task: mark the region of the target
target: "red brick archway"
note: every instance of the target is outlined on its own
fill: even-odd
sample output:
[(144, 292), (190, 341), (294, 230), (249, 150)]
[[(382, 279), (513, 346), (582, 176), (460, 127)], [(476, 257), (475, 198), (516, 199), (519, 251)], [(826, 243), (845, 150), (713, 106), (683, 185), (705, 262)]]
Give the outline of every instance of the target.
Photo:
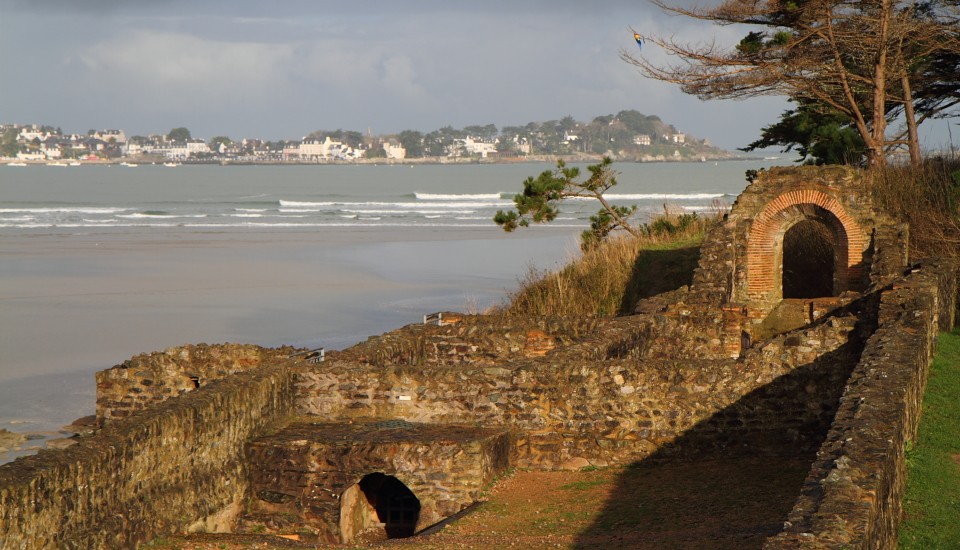
[(867, 236), (836, 199), (817, 189), (803, 189), (785, 193), (768, 203), (755, 219), (750, 229), (747, 246), (747, 287), (748, 299), (755, 301), (776, 301), (782, 299), (782, 240), (787, 230), (800, 221), (807, 219), (814, 219), (828, 226), (835, 235), (835, 278), (837, 291), (859, 288), (863, 269), (863, 254), (867, 247)]

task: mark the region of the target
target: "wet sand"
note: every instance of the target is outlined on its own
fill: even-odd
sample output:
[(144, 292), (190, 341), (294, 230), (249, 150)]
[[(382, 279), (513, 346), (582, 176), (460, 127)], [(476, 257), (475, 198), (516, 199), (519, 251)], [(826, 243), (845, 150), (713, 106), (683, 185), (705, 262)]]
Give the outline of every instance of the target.
[(539, 229), (508, 236), (495, 228), (470, 230), (376, 229), (317, 232), (108, 232), (68, 235), (47, 232), (4, 234), (0, 245), (0, 427), (19, 432), (54, 429), (94, 410), (93, 374), (137, 354), (189, 343), (243, 342), (271, 346), (287, 344), (341, 349), (366, 338), (422, 319), (423, 314), (441, 310), (483, 309), (501, 301), (531, 266), (546, 268), (565, 262), (576, 250), (575, 233)]

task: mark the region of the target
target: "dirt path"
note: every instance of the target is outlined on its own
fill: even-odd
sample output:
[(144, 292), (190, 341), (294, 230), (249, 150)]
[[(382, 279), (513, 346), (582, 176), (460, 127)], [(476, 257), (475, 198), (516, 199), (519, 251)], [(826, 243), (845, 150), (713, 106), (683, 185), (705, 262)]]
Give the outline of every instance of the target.
[[(798, 493), (810, 463), (808, 458), (789, 459), (753, 457), (635, 464), (629, 467), (577, 472), (519, 472), (499, 482), (487, 496), (488, 500), (475, 511), (433, 535), (385, 542), (361, 547), (435, 550), (457, 548), (497, 549), (502, 548), (538, 549), (542, 548), (733, 549), (760, 548), (764, 539), (779, 530)], [(266, 538), (249, 539), (235, 535), (195, 535), (159, 540), (152, 548), (215, 549), (267, 548), (286, 546), (315, 547), (307, 544), (268, 542)]]

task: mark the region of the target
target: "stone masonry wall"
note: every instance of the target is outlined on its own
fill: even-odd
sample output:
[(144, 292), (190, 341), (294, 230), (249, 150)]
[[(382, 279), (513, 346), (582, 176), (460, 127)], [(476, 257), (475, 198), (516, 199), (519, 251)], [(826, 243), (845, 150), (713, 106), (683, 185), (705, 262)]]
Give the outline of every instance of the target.
[(498, 364), (509, 360), (540, 356), (553, 349), (584, 340), (609, 325), (609, 321), (594, 318), (570, 319), (497, 318), (497, 317), (444, 313), (444, 319), (451, 322), (442, 326), (420, 324), (408, 325), (402, 329), (371, 337), (366, 341), (341, 352), (332, 353), (328, 358), (378, 366), (407, 365), (431, 365)]
[(294, 374), (288, 363), (265, 366), (212, 383), (202, 390), (189, 393), (133, 417), (113, 422), (92, 436), (79, 439), (77, 444), (60, 451), (47, 451), (0, 466), (0, 548), (21, 549), (72, 548), (131, 548), (163, 534), (226, 524), (240, 511), (240, 503), (248, 490), (247, 464), (242, 460), (245, 443), (291, 412), (294, 400)]
[(394, 476), (410, 489), (419, 501), (418, 531), (451, 516), (477, 501), (485, 488), (509, 468), (513, 441), (507, 431), (472, 427), (423, 425), (395, 421), (345, 423), (303, 422), (293, 424), (277, 433), (259, 438), (248, 445), (247, 454), (252, 476), (252, 493), (240, 529), (249, 532), (308, 532), (320, 541), (328, 543), (346, 542), (339, 526), (342, 501), (347, 490), (367, 475), (377, 473)]
[(811, 548), (877, 549), (895, 547), (902, 508), (902, 500), (906, 474), (905, 445), (915, 437), (928, 370), (938, 330), (949, 330), (954, 322), (956, 287), (954, 266), (930, 264), (922, 267), (882, 294), (879, 316), (879, 327), (868, 341), (861, 360), (852, 373), (834, 422), (804, 485), (803, 492), (790, 514), (785, 530), (765, 543), (764, 549)]
[(692, 358), (737, 357), (746, 343), (769, 337), (766, 316), (782, 302), (782, 233), (798, 221), (810, 218), (828, 226), (838, 239), (835, 250), (838, 267), (834, 275), (835, 293), (841, 300), (850, 301), (859, 292), (899, 275), (906, 264), (906, 229), (874, 209), (860, 173), (848, 166), (775, 168), (761, 173), (737, 199), (730, 213), (705, 238), (693, 284), (672, 294), (668, 303), (656, 298), (638, 305), (638, 312), (658, 311), (655, 334), (672, 338), (688, 335), (686, 348), (678, 351)]
[[(793, 206), (807, 205), (824, 210), (844, 221), (850, 248), (847, 252), (851, 268), (856, 267), (864, 287), (868, 281), (868, 274), (874, 266), (858, 264), (872, 261), (870, 242), (877, 228), (893, 226), (892, 221), (874, 209), (860, 173), (849, 167), (828, 166), (824, 167), (781, 167), (762, 172), (738, 198), (726, 220), (708, 236), (701, 251), (700, 265), (694, 276), (694, 286), (711, 303), (723, 304), (729, 302), (744, 304), (750, 301), (767, 299), (755, 296), (758, 281), (751, 282), (750, 277), (764, 277), (763, 273), (750, 273), (751, 269), (758, 270), (758, 266), (772, 267), (776, 256), (773, 250), (765, 250), (765, 254), (751, 254), (760, 243), (752, 242), (750, 236), (758, 237), (754, 225), (762, 222), (765, 215)], [(895, 262), (896, 257), (905, 259), (905, 241), (883, 242), (882, 250)], [(898, 269), (885, 259), (884, 269)], [(862, 236), (855, 239), (851, 231)], [(863, 290), (848, 286), (848, 290)]]
[[(588, 463), (600, 466), (640, 458), (668, 444), (686, 430), (776, 380), (783, 381), (777, 392), (758, 396), (711, 428), (725, 435), (704, 440), (705, 445), (717, 440), (732, 449), (748, 440), (769, 439), (768, 450), (775, 452), (782, 437), (803, 437), (813, 425), (826, 432), (841, 388), (859, 353), (853, 318), (836, 318), (810, 328), (778, 337), (749, 351), (741, 362), (730, 360), (698, 361), (642, 359), (625, 352), (605, 359), (590, 358), (590, 352), (548, 354), (541, 359), (506, 360), (497, 365), (401, 365), (378, 367), (335, 359), (304, 372), (298, 379), (298, 412), (331, 420), (367, 417), (404, 419), (412, 422), (473, 424), (483, 426), (506, 426), (518, 431), (518, 466), (545, 469)], [(406, 329), (391, 334), (391, 341), (402, 342)], [(781, 415), (753, 413), (758, 410), (790, 411)], [(634, 321), (627, 319), (623, 326), (634, 327)], [(604, 349), (596, 342), (589, 349)]]
[(164, 351), (141, 354), (111, 368), (96, 373), (97, 394), (96, 413), (99, 424), (112, 420), (129, 416), (168, 399), (204, 386), (211, 382), (236, 373), (246, 371), (285, 360), (287, 356), (297, 351), (290, 347), (272, 349), (253, 345), (235, 344), (208, 345), (198, 344), (171, 348)]

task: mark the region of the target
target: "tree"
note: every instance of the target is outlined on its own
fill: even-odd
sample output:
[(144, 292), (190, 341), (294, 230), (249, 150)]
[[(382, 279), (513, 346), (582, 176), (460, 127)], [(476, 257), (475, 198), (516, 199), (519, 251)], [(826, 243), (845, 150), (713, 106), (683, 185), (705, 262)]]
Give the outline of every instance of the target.
[(20, 150), (20, 146), (17, 140), (19, 133), (19, 129), (12, 126), (3, 130), (2, 135), (0, 135), (0, 153), (6, 157), (15, 157)]
[(530, 222), (541, 223), (553, 221), (559, 213), (560, 202), (570, 198), (589, 198), (598, 200), (602, 207), (596, 216), (591, 217), (591, 229), (581, 234), (582, 247), (588, 248), (606, 238), (611, 232), (620, 229), (638, 237), (642, 234), (629, 223), (628, 219), (636, 210), (636, 206), (626, 207), (609, 204), (603, 194), (617, 184), (615, 171), (611, 168), (612, 160), (606, 156), (599, 164), (587, 166), (590, 176), (579, 182), (580, 170), (576, 167), (567, 167), (562, 160), (558, 160), (556, 169), (543, 171), (537, 178), (529, 177), (524, 181), (524, 191), (513, 198), (517, 209), (508, 211), (498, 210), (493, 220), (508, 233), (520, 227), (528, 227)]
[(386, 158), (386, 153), (382, 146), (383, 146), (383, 142), (376, 142), (371, 145), (364, 153), (364, 158), (373, 159)]
[(478, 137), (486, 139), (491, 139), (497, 136), (498, 131), (495, 125), (491, 124), (488, 124), (483, 126), (477, 125), (471, 125), (464, 127), (463, 132), (466, 135)]
[(774, 146), (781, 146), (783, 152), (791, 151), (795, 146), (800, 156), (798, 161), (808, 164), (858, 164), (865, 155), (864, 144), (858, 132), (850, 126), (848, 117), (835, 112), (824, 112), (809, 102), (801, 102), (797, 108), (785, 111), (778, 122), (762, 129), (760, 139), (741, 149), (747, 151)]
[(191, 133), (187, 128), (183, 127), (178, 127), (173, 129), (167, 134), (167, 138), (169, 141), (180, 142), (185, 142), (191, 139)]
[[(932, 61), (958, 50), (956, 5), (947, 0), (931, 0), (920, 5), (910, 0), (800, 0), (785, 2), (777, 0), (724, 0), (714, 8), (668, 6), (661, 0), (653, 1), (665, 11), (723, 25), (742, 24), (762, 29), (750, 31), (734, 48), (725, 48), (714, 43), (685, 45), (670, 38), (650, 36), (646, 39), (682, 61), (672, 65), (656, 65), (640, 55), (622, 50), (621, 57), (652, 78), (678, 84), (684, 92), (706, 99), (746, 98), (762, 95), (784, 95), (845, 117), (863, 140), (868, 165), (884, 165), (888, 147), (907, 143), (912, 156), (920, 150), (915, 126), (933, 113), (916, 111), (915, 82), (929, 82), (922, 78)], [(907, 127), (906, 137), (888, 136), (887, 119), (895, 115), (902, 116)]]
[(397, 139), (406, 151), (406, 157), (411, 158), (420, 158), (424, 156), (424, 148), (423, 143), (424, 139), (423, 134), (417, 131), (409, 130), (404, 130), (398, 134)]
[(211, 150), (216, 153), (220, 153), (221, 145), (225, 146), (229, 146), (233, 144), (233, 140), (226, 136), (214, 136), (209, 142), (209, 146)]

